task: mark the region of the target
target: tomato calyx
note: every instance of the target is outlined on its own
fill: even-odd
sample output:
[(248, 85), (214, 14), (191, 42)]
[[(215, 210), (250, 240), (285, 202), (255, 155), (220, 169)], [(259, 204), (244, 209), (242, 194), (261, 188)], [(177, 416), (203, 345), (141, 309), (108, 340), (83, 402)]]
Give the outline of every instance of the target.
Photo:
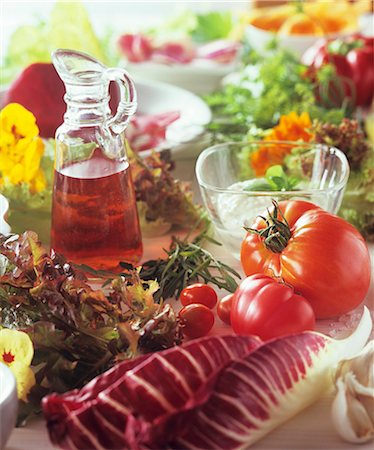
[(258, 216), (265, 221), (266, 227), (260, 230), (253, 228), (245, 228), (247, 232), (250, 232), (256, 234), (261, 237), (266, 248), (274, 253), (281, 253), (287, 245), (292, 235), (289, 224), (280, 209), (278, 204), (275, 200), (271, 200), (275, 209), (272, 213), (268, 210), (268, 217)]

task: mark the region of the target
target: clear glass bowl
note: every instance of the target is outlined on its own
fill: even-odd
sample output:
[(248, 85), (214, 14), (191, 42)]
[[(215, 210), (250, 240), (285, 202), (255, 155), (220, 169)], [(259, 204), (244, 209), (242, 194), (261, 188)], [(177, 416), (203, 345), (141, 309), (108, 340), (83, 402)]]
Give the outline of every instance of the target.
[[(215, 145), (206, 149), (199, 155), (196, 165), (196, 174), (205, 207), (214, 225), (220, 239), (227, 248), (235, 257), (239, 259), (241, 242), (245, 235), (244, 226), (251, 226), (254, 219), (272, 205), (272, 199), (279, 201), (289, 199), (302, 199), (311, 202), (332, 213), (336, 214), (340, 206), (349, 174), (349, 167), (348, 162), (343, 152), (335, 148), (319, 144), (300, 143), (279, 141), (262, 141), (247, 143), (228, 143)], [(287, 154), (282, 165), (287, 177), (297, 178), (298, 183), (293, 190), (242, 190), (251, 183), (254, 178), (264, 178), (255, 175), (255, 171), (251, 168), (251, 154), (261, 147), (263, 152), (270, 150)]]

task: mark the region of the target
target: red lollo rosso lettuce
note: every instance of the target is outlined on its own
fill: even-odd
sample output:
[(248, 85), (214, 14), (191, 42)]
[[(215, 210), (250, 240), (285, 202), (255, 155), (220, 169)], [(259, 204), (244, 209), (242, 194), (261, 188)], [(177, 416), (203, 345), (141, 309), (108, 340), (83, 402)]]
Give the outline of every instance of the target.
[(316, 332), (304, 332), (262, 343), (255, 338), (233, 336), (204, 338), (192, 341), (185, 345), (118, 365), (106, 373), (98, 377), (81, 390), (62, 395), (53, 394), (43, 399), (43, 408), (52, 441), (63, 448), (91, 448), (95, 449), (116, 448), (138, 449), (142, 448), (227, 449), (244, 449), (315, 401), (328, 387), (338, 361), (354, 356), (363, 348), (370, 334), (372, 326), (369, 310), (365, 309), (360, 323), (353, 334), (344, 340), (335, 340)]

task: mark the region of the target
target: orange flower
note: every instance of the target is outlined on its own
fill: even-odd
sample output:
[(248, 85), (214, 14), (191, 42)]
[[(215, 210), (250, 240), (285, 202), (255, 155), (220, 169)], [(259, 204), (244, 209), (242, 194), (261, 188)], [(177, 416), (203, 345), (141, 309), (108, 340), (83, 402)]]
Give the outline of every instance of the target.
[[(309, 114), (307, 112), (303, 112), (300, 116), (294, 111), (286, 115), (282, 115), (278, 125), (274, 127), (263, 141), (297, 141), (310, 142), (314, 136), (310, 131), (312, 124)], [(293, 146), (289, 144), (283, 144), (279, 145), (265, 145), (260, 147), (250, 155), (251, 165), (255, 172), (256, 176), (262, 176), (270, 166), (283, 163), (285, 156), (291, 152)]]

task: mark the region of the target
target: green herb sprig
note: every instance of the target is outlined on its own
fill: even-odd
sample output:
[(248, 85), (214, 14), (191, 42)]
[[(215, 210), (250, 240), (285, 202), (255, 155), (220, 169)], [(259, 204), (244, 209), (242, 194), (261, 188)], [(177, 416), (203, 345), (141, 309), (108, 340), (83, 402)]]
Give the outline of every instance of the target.
[[(235, 278), (240, 279), (240, 275), (232, 268), (217, 259), (207, 250), (202, 247), (203, 242), (206, 241), (219, 245), (221, 244), (209, 236), (206, 228), (190, 242), (189, 235), (182, 239), (173, 235), (169, 249), (163, 249), (167, 257), (148, 261), (143, 264), (139, 274), (141, 279), (145, 281), (156, 280), (159, 285), (159, 289), (154, 295), (155, 300), (166, 299), (172, 297), (178, 297), (181, 291), (189, 284), (196, 282), (212, 283), (219, 288), (233, 293), (236, 289), (238, 284)], [(121, 266), (127, 270), (134, 268), (126, 263), (121, 263)]]

